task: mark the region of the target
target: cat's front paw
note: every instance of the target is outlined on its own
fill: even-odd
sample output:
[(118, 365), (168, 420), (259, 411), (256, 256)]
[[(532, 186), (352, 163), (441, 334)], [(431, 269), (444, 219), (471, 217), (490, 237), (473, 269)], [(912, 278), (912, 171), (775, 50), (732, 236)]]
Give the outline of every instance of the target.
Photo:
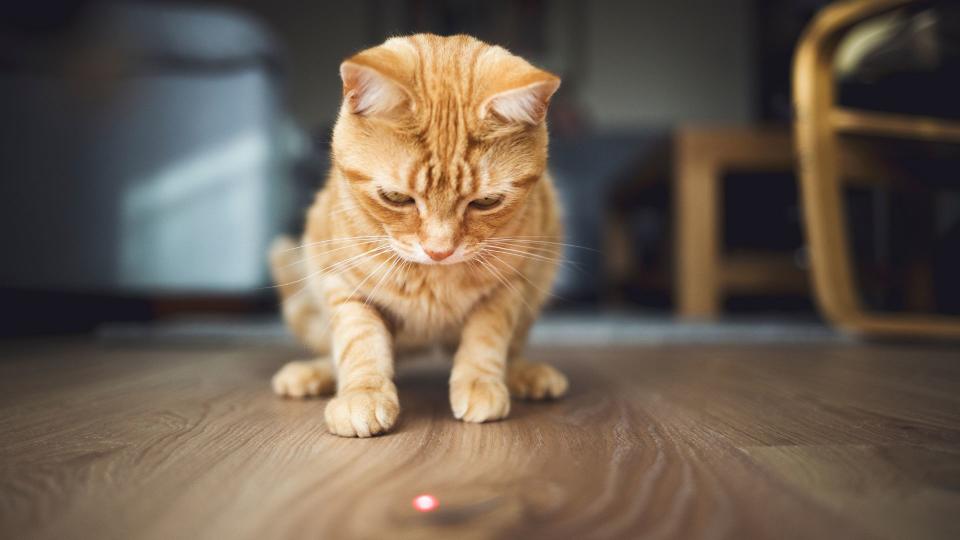
[(450, 386), (450, 399), (453, 412), (456, 418), (469, 422), (486, 422), (504, 418), (509, 414), (510, 406), (510, 398), (508, 390), (503, 381), (497, 379), (483, 378), (468, 378), (451, 381)]
[(568, 388), (567, 378), (555, 368), (547, 364), (538, 362), (534, 363), (515, 359), (508, 367), (507, 382), (511, 395), (521, 399), (541, 400), (546, 399), (555, 399), (564, 395)]
[(325, 410), (325, 420), (329, 431), (336, 435), (344, 437), (368, 437), (389, 431), (395, 424), (399, 415), (399, 404), (396, 392), (377, 390), (354, 390), (341, 393), (330, 401)]
[(302, 398), (323, 395), (332, 393), (335, 388), (335, 380), (332, 366), (327, 359), (310, 361), (296, 361), (287, 363), (274, 375), (271, 381), (272, 387), (275, 393), (285, 397)]

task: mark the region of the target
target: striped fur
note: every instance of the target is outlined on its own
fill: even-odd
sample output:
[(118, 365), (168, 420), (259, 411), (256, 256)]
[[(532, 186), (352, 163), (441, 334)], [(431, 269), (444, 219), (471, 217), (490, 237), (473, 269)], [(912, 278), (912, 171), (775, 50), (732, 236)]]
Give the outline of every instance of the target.
[(342, 436), (369, 436), (388, 431), (397, 421), (400, 405), (392, 379), (395, 351), (439, 344), (455, 348), (449, 396), (455, 417), (478, 423), (508, 416), (511, 396), (538, 399), (561, 396), (568, 386), (565, 377), (550, 366), (525, 362), (521, 355), (528, 330), (546, 298), (555, 273), (561, 235), (554, 189), (546, 170), (547, 152), (546, 107), (560, 80), (504, 50), (465, 36), (416, 35), (393, 39), (348, 59), (341, 67), (345, 95), (333, 137), (333, 165), (326, 185), (309, 211), (301, 245), (279, 239), (270, 259), (283, 301), (283, 313), (292, 331), (319, 356), (315, 361), (289, 363), (273, 377), (274, 390), (283, 396), (302, 397), (338, 391), (325, 410), (328, 430)]

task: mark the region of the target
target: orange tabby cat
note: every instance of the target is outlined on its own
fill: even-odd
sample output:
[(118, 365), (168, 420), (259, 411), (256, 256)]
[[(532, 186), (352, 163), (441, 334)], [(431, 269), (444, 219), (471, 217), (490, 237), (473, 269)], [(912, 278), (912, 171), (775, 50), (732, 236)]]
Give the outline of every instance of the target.
[(398, 419), (399, 401), (393, 380), (395, 351), (435, 344), (456, 347), (448, 393), (455, 418), (478, 423), (508, 416), (511, 396), (534, 399), (557, 398), (567, 391), (566, 377), (549, 365), (524, 361), (522, 351), (530, 328), (555, 275), (561, 230), (553, 185), (546, 172), (547, 138), (544, 115), (560, 79), (499, 48), (466, 36), (416, 35), (388, 40), (345, 61), (340, 67), (344, 97), (332, 141), (332, 165), (328, 181), (309, 211), (302, 246), (282, 238), (272, 250), (272, 266), (283, 300), (283, 311), (290, 328), (321, 358), (287, 364), (272, 379), (274, 391), (283, 396), (302, 397), (337, 392), (324, 411), (327, 428), (336, 435), (365, 437), (388, 431)]

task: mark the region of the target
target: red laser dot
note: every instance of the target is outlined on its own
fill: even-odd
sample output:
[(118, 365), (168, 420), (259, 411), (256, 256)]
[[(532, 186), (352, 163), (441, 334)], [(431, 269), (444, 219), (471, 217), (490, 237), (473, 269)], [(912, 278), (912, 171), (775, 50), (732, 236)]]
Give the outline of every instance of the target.
[(416, 510), (420, 512), (429, 512), (435, 510), (439, 504), (437, 498), (432, 495), (427, 494), (423, 494), (413, 498), (413, 505)]

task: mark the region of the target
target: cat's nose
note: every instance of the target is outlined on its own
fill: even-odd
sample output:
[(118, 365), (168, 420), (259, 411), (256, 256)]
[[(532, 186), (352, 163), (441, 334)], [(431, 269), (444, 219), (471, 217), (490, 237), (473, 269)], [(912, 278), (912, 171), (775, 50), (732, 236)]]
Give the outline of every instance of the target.
[(443, 260), (447, 258), (455, 252), (455, 248), (443, 251), (433, 251), (428, 249), (424, 249), (425, 253), (433, 260), (438, 262)]

